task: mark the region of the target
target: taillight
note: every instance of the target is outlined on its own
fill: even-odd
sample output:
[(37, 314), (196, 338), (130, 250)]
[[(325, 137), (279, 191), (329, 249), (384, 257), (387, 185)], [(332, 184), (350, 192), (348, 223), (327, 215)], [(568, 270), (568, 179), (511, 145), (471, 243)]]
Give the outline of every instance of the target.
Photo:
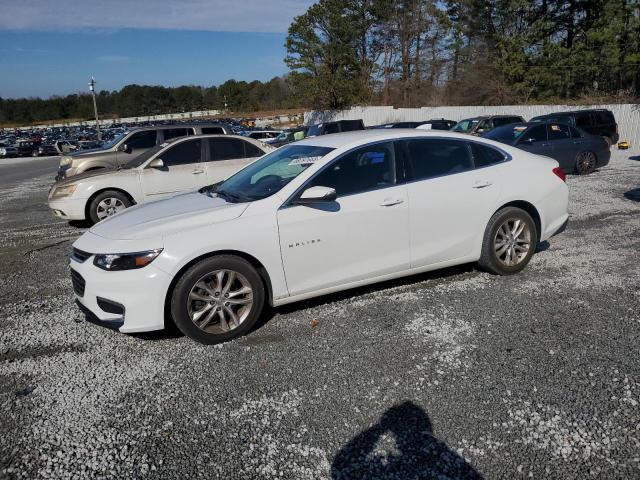
[(555, 175), (559, 177), (563, 182), (566, 182), (566, 175), (564, 171), (559, 167), (557, 167), (552, 170), (552, 171)]

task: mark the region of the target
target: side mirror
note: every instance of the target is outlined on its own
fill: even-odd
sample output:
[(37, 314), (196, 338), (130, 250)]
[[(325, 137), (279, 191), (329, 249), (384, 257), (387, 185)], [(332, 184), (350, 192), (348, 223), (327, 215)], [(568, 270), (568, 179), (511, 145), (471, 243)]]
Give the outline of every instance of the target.
[(334, 188), (319, 186), (315, 186), (304, 190), (298, 199), (294, 201), (294, 204), (301, 205), (306, 205), (327, 202), (331, 202), (336, 200), (337, 194)]
[(125, 144), (120, 145), (119, 150), (120, 151), (128, 154), (132, 153), (132, 149), (131, 146), (125, 143)]
[(165, 165), (162, 159), (158, 158), (152, 160), (148, 165), (149, 168), (162, 169), (166, 168), (165, 167)]

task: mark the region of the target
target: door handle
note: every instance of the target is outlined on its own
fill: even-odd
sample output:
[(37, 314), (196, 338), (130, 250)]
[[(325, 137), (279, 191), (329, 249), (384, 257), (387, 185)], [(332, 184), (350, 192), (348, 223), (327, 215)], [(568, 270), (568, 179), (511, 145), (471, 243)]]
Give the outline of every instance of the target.
[(201, 169), (194, 169), (192, 172), (192, 174), (201, 174), (205, 173), (205, 171)]
[(404, 201), (403, 199), (397, 198), (385, 198), (380, 205), (385, 207), (392, 206), (403, 203)]
[(584, 143), (581, 141), (574, 141), (573, 143), (577, 145)]
[(549, 147), (552, 145), (548, 143), (542, 143), (541, 146), (544, 147)]
[(492, 185), (492, 182), (488, 181), (477, 181), (471, 186), (474, 188), (478, 189), (488, 187)]

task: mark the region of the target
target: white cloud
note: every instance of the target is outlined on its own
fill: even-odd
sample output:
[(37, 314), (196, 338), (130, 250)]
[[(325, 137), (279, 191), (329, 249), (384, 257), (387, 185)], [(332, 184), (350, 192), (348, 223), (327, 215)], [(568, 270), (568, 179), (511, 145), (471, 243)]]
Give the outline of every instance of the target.
[(172, 0), (112, 0), (108, 1), (84, 0), (65, 0), (61, 2), (49, 0), (1, 0), (2, 10), (0, 17), (0, 29), (11, 30), (69, 31), (88, 29), (111, 29), (134, 28), (252, 32), (286, 32), (294, 16), (302, 14), (315, 0)]

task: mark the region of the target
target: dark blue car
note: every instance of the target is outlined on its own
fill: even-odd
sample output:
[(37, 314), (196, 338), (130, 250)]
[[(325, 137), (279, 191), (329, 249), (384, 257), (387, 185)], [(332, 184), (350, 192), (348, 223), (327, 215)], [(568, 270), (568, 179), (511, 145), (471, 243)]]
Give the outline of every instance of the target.
[(572, 125), (550, 122), (531, 122), (506, 125), (494, 129), (487, 133), (483, 137), (519, 148), (535, 154), (543, 155), (555, 159), (566, 173), (576, 173), (582, 175), (591, 173), (598, 168), (608, 164), (611, 156), (609, 145), (601, 136), (592, 135)]

